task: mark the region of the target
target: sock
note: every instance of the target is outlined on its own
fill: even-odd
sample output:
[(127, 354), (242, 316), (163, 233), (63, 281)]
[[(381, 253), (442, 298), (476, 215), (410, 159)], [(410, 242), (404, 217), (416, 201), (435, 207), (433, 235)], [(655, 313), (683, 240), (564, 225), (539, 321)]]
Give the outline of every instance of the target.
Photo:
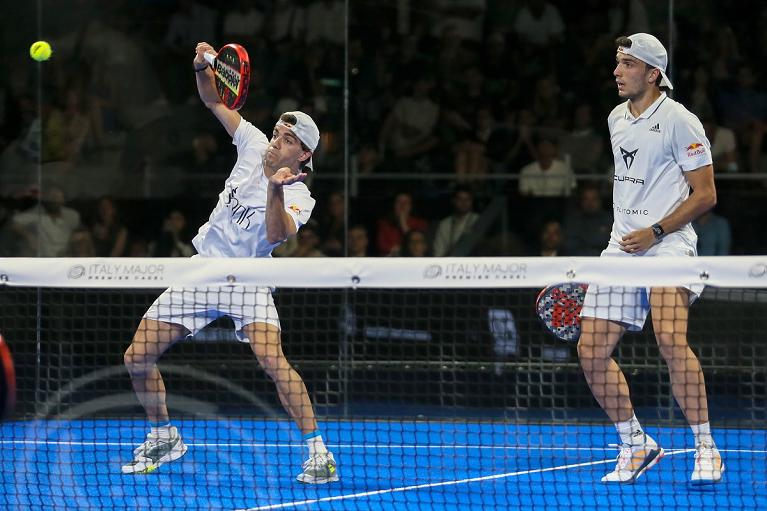
[(165, 422), (149, 422), (150, 430), (152, 435), (158, 438), (165, 439), (169, 439), (171, 436), (171, 424), (169, 420)]
[(646, 435), (641, 426), (635, 414), (629, 419), (630, 420), (615, 423), (615, 427), (619, 434), (623, 444), (632, 445), (643, 445), (646, 441)]
[(316, 430), (303, 436), (303, 438), (307, 443), (310, 452), (310, 456), (314, 456), (318, 454), (326, 454), (328, 451), (325, 445), (321, 435), (318, 430)]
[(696, 446), (702, 444), (715, 445), (711, 433), (710, 426), (710, 422), (700, 424), (696, 425), (690, 425), (690, 426), (695, 438), (695, 442)]

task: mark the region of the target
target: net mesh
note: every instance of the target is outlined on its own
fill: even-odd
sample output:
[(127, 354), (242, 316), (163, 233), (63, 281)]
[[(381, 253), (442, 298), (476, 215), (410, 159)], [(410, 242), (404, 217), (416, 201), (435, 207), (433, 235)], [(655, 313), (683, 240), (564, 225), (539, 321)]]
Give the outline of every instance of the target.
[[(16, 407), (0, 426), (2, 459), (11, 461), (2, 475), (1, 507), (11, 509), (134, 509), (152, 506), (170, 509), (378, 508), (437, 509), (503, 509), (522, 506), (591, 508), (619, 500), (624, 506), (644, 502), (651, 487), (662, 508), (692, 509), (711, 502), (724, 509), (761, 509), (767, 501), (764, 473), (767, 444), (767, 354), (760, 321), (767, 315), (767, 292), (759, 258), (701, 258), (691, 270), (689, 261), (657, 260), (655, 271), (637, 276), (614, 263), (596, 259), (518, 260), (351, 260), (318, 262), (311, 272), (296, 277), (296, 261), (137, 260), (130, 263), (100, 260), (4, 260), (0, 304), (0, 332), (11, 349), (16, 373)], [(619, 492), (599, 479), (615, 468), (620, 437), (592, 393), (580, 365), (576, 345), (559, 341), (545, 330), (535, 312), (535, 300), (542, 286), (569, 274), (586, 282), (634, 285), (644, 278), (647, 286), (709, 284), (690, 310), (688, 339), (704, 370), (714, 440), (728, 468), (720, 483), (702, 490), (689, 484), (695, 464), (695, 439), (674, 397), (669, 373), (649, 320), (641, 331), (625, 333), (613, 354), (627, 380), (635, 412), (646, 432), (665, 449), (666, 459)], [(145, 478), (122, 473), (148, 432), (147, 418), (132, 386), (125, 353), (145, 312), (169, 284), (195, 294), (220, 281), (215, 293), (203, 292), (206, 301), (237, 302), (256, 283), (280, 286), (272, 293), (279, 316), (284, 353), (307, 387), (322, 437), (336, 460), (339, 481), (315, 486), (295, 482), (309, 453), (301, 430), (286, 412), (276, 392), (282, 372), (264, 370), (270, 363), (234, 334), (237, 317), (220, 316), (192, 336), (183, 338), (159, 359), (170, 418), (189, 450), (178, 460), (162, 464)], [(164, 269), (149, 278), (151, 264)]]

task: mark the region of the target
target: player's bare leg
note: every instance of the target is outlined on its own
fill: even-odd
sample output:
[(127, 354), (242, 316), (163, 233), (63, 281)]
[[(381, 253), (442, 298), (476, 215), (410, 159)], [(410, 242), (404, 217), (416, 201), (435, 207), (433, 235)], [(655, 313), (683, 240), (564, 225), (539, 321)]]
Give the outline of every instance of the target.
[(711, 435), (704, 375), (698, 358), (690, 348), (687, 337), (689, 310), (689, 292), (682, 288), (652, 288), (650, 303), (652, 310), (653, 326), (660, 351), (669, 369), (673, 395), (692, 428), (696, 442), (696, 461), (692, 478), (693, 482), (718, 482), (724, 470), (724, 465)]
[(280, 401), (287, 412), (302, 432), (310, 451), (310, 456), (303, 466), (303, 472), (296, 477), (301, 482), (316, 484), (337, 481), (336, 463), (332, 454), (327, 449), (318, 430), (314, 411), (305, 385), (301, 377), (292, 367), (282, 351), (280, 331), (276, 326), (265, 323), (251, 323), (243, 327), (243, 331), (249, 340), (252, 349), (262, 368), (275, 383)]
[(618, 342), (625, 332), (625, 327), (619, 323), (602, 319), (583, 317), (581, 325), (581, 335), (578, 345), (579, 358), (587, 381), (596, 400), (615, 424), (621, 439), (621, 447), (614, 470), (603, 477), (601, 482), (632, 483), (662, 458), (663, 450), (644, 432), (635, 416), (626, 379), (616, 361), (611, 356)]
[(187, 449), (175, 428), (170, 425), (166, 401), (166, 392), (162, 376), (156, 364), (161, 355), (176, 342), (184, 337), (189, 332), (184, 326), (147, 319), (142, 319), (132, 341), (124, 356), (124, 362), (129, 372), (134, 390), (145, 411), (152, 427), (145, 441), (134, 450), (134, 459), (122, 467), (122, 473), (141, 474), (152, 472), (165, 463), (179, 458), (184, 455)]

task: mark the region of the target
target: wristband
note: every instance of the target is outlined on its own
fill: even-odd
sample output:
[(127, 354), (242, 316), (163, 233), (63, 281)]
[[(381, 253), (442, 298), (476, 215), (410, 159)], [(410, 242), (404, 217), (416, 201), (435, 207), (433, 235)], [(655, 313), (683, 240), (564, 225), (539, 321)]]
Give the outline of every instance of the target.
[(195, 68), (195, 73), (198, 73), (206, 70), (207, 68), (208, 70), (208, 66), (204, 66), (204, 67), (197, 69), (199, 68)]

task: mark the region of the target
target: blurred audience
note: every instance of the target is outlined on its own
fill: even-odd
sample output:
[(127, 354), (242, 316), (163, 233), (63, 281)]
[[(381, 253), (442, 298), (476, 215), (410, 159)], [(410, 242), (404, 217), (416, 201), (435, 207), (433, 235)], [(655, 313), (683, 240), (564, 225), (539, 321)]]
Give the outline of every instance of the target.
[(438, 223), (434, 239), (433, 248), (434, 256), (441, 257), (450, 255), (451, 251), (465, 234), (471, 232), (473, 226), (479, 218), (479, 215), (473, 211), (474, 201), (474, 195), (468, 188), (457, 188), (452, 195), (451, 201), (453, 212), (449, 217), (443, 219)]
[(377, 223), (376, 246), (379, 256), (393, 255), (399, 252), (405, 235), (412, 230), (418, 230), (426, 233), (428, 222), (424, 219), (413, 215), (413, 203), (412, 194), (405, 192), (400, 192), (395, 196), (390, 214), (383, 218), (379, 219)]

